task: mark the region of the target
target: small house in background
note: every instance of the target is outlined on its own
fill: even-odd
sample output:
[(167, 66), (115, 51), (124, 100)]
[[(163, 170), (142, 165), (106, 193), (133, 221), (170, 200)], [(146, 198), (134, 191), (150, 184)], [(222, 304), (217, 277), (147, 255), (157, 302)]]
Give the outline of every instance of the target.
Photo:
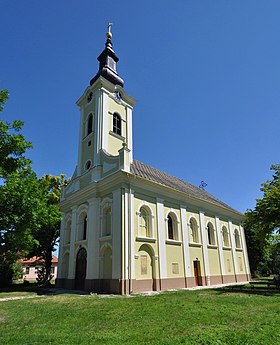
[[(19, 260), (21, 263), (23, 267), (23, 279), (26, 280), (36, 280), (38, 271), (42, 266), (43, 262), (43, 260), (38, 257), (34, 256), (34, 257), (27, 259), (23, 259)], [(51, 274), (52, 274), (54, 279), (56, 279), (57, 275), (58, 259), (57, 257), (53, 255), (52, 257), (52, 261)]]

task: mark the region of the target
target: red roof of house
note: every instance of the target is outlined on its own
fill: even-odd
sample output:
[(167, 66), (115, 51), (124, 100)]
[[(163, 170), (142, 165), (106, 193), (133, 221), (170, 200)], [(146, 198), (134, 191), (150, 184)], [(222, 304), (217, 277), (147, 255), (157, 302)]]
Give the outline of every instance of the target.
[[(44, 261), (45, 260), (38, 258), (40, 257), (34, 256), (33, 257), (26, 259), (22, 259), (18, 260), (23, 264), (27, 264), (30, 265), (35, 263), (37, 262), (39, 263)], [(52, 264), (56, 264), (58, 263), (58, 259), (57, 257), (53, 255), (52, 258)]]

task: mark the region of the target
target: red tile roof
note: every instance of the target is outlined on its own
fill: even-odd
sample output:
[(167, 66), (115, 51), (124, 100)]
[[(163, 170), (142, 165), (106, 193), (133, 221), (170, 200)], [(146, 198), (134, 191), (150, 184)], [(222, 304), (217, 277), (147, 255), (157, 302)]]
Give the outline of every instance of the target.
[[(36, 262), (40, 263), (44, 261), (44, 260), (39, 257), (35, 256), (32, 257), (27, 259), (22, 259), (18, 260), (23, 264), (27, 264), (30, 265), (36, 263)], [(58, 263), (58, 259), (57, 257), (53, 255), (52, 258), (52, 264), (56, 264)]]

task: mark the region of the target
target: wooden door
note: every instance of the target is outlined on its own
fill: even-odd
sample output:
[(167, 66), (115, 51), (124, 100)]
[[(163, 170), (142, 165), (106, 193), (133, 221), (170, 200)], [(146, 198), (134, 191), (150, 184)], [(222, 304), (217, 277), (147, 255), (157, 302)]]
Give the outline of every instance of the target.
[(85, 282), (87, 265), (87, 253), (85, 248), (81, 248), (78, 252), (77, 254), (76, 265), (75, 286), (75, 289), (80, 290), (84, 290), (85, 286)]
[(200, 266), (200, 261), (196, 260), (194, 262), (193, 260), (194, 266), (194, 272), (195, 282), (197, 286), (202, 286), (202, 280)]

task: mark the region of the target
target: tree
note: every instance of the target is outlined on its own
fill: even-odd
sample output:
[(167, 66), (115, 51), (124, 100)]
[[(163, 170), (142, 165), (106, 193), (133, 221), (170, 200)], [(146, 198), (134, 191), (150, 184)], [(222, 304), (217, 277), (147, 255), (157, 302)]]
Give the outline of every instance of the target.
[(35, 244), (35, 240), (32, 234), (32, 228), (40, 225), (39, 220), (44, 205), (40, 197), (40, 188), (36, 174), (29, 169), (25, 169), (11, 174), (5, 179), (5, 183), (0, 188), (0, 284), (5, 285), (11, 283), (13, 276), (13, 266), (18, 258), (27, 256), (28, 253)]
[[(279, 234), (280, 224), (280, 165), (272, 165), (270, 170), (274, 170), (273, 178), (267, 181), (261, 185), (261, 190), (263, 193), (263, 197), (256, 200), (256, 205), (254, 210), (249, 209), (245, 214), (245, 219), (244, 224), (248, 249), (248, 253), (250, 262), (250, 266), (253, 274), (257, 272), (257, 270), (265, 270), (267, 268), (272, 267), (270, 262), (275, 262), (276, 258), (272, 258), (272, 253), (277, 253), (276, 249), (274, 250), (272, 245), (273, 241), (271, 239), (274, 234), (278, 232)], [(279, 247), (275, 245), (274, 248)]]
[[(24, 123), (20, 121), (14, 121), (10, 123), (0, 120), (0, 178), (3, 182), (0, 186), (0, 284), (4, 285), (10, 283), (16, 270), (16, 260), (19, 255), (27, 250), (32, 241), (32, 237), (30, 233), (30, 228), (34, 221), (34, 202), (33, 198), (34, 194), (31, 185), (35, 181), (35, 177), (30, 168), (30, 161), (24, 155), (26, 150), (32, 147), (31, 143), (25, 140), (24, 136), (20, 132)], [(8, 90), (0, 90), (0, 111), (1, 113), (8, 98)]]
[[(58, 206), (61, 187), (67, 183), (62, 175), (58, 176), (46, 175), (39, 180), (31, 168), (31, 162), (24, 155), (26, 150), (32, 147), (31, 143), (26, 141), (20, 132), (24, 123), (20, 121), (15, 121), (11, 124), (0, 120), (0, 177), (4, 182), (0, 187), (0, 284), (7, 284), (11, 282), (16, 268), (16, 260), (21, 257), (26, 257), (35, 255), (43, 259), (45, 264), (42, 276), (45, 283), (49, 282), (51, 278), (51, 271), (52, 253), (58, 241), (61, 217), (61, 213)], [(3, 109), (4, 105), (8, 98), (8, 94), (7, 90), (0, 90), (0, 113)]]
[(63, 174), (59, 175), (61, 176), (45, 175), (39, 180), (40, 190), (40, 198), (43, 202), (43, 207), (40, 214), (39, 226), (36, 228), (34, 227), (32, 232), (33, 238), (37, 241), (31, 255), (37, 256), (43, 259), (44, 265), (42, 270), (40, 273), (39, 282), (48, 285), (52, 277), (51, 272), (52, 258), (52, 254), (58, 242), (60, 230), (60, 225), (62, 214), (58, 207), (62, 186), (66, 186), (67, 182)]
[[(10, 123), (0, 120), (0, 178), (5, 178), (11, 173), (16, 171), (21, 168), (30, 164), (29, 160), (25, 158), (24, 154), (26, 150), (31, 148), (32, 146), (31, 142), (26, 141), (24, 137), (20, 132), (23, 126), (23, 122), (17, 120)], [(2, 112), (5, 104), (8, 98), (8, 90), (0, 90), (0, 112)]]

